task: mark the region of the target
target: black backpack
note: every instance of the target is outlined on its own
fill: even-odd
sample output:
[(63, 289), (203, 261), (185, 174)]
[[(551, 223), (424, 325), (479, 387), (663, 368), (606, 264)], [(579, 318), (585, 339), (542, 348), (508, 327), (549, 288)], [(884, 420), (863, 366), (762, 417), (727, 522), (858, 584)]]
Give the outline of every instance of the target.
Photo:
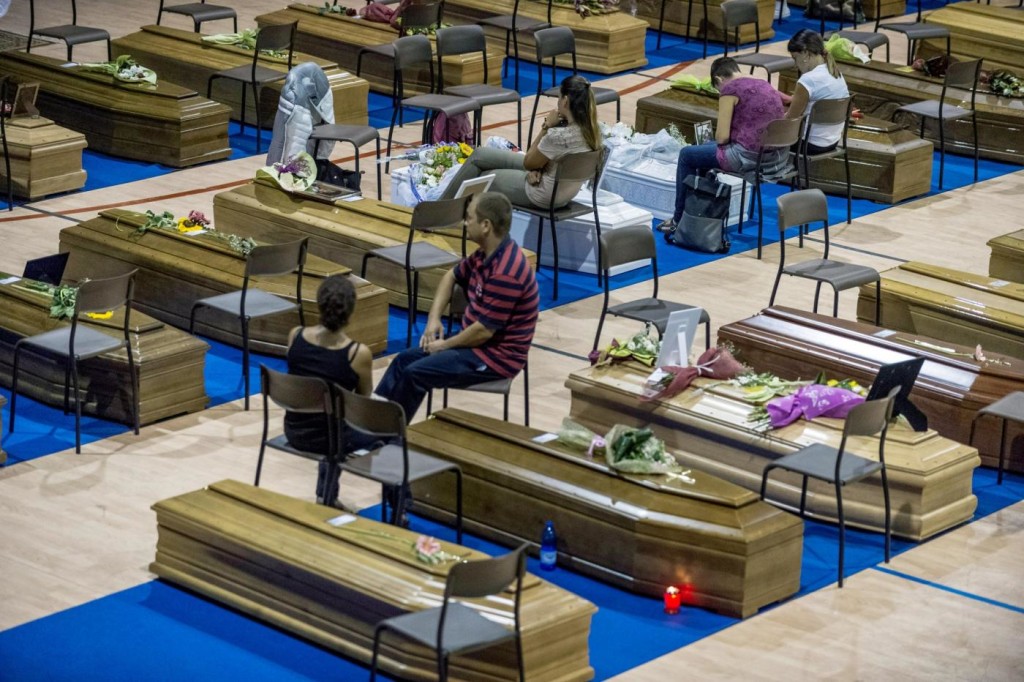
[(327, 159), (316, 159), (317, 175), (317, 180), (328, 184), (342, 187), (353, 190), (359, 191), (361, 182), (361, 172), (352, 171), (341, 168), (331, 162)]
[(675, 230), (665, 235), (667, 242), (692, 250), (710, 253), (727, 253), (730, 248), (726, 224), (729, 213), (732, 187), (718, 180), (717, 174), (712, 171), (705, 176), (690, 175), (683, 181), (688, 189), (684, 207), (684, 213)]

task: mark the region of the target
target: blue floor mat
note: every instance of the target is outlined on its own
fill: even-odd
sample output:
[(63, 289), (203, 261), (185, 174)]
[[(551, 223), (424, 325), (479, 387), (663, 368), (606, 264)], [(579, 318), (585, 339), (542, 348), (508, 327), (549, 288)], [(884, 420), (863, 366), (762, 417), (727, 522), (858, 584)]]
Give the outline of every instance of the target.
[[(0, 655), (5, 675), (14, 680), (72, 679), (89, 680), (185, 680), (210, 678), (215, 670), (217, 678), (263, 680), (364, 680), (368, 674), (362, 665), (334, 654), (318, 646), (159, 580), (123, 591), (0, 633)], [(528, 570), (594, 603), (599, 609), (593, 618), (589, 646), (597, 681), (612, 677), (737, 623), (737, 619), (686, 606), (675, 616), (664, 614), (660, 600), (638, 596), (561, 568), (545, 573), (531, 557)], [(800, 596), (835, 582), (838, 532), (834, 525), (806, 522)], [(994, 471), (980, 469), (975, 472), (974, 489), (979, 498), (978, 518), (1024, 498), (1024, 477), (1009, 474), (1002, 486), (996, 486)], [(849, 530), (847, 539), (846, 576), (873, 566), (882, 566), (882, 537), (877, 534)], [(448, 539), (454, 537), (452, 529), (412, 516), (412, 530)], [(492, 554), (502, 554), (506, 548), (466, 535), (465, 545)], [(914, 543), (894, 541), (894, 555), (914, 547)], [(378, 508), (362, 511), (368, 518), (378, 518)], [(48, 655), (59, 641), (61, 656)]]

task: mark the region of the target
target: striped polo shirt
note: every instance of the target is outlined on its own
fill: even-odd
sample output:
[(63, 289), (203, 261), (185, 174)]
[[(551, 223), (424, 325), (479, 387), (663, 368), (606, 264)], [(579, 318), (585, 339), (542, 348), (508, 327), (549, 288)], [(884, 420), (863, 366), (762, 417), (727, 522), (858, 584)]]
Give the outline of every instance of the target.
[(472, 350), (492, 370), (505, 377), (514, 377), (525, 365), (538, 317), (539, 295), (533, 269), (517, 243), (507, 236), (492, 255), (486, 256), (483, 249), (479, 249), (458, 264), (454, 272), (456, 281), (465, 288), (468, 302), (463, 319), (464, 328), (477, 321), (494, 333), (486, 343)]

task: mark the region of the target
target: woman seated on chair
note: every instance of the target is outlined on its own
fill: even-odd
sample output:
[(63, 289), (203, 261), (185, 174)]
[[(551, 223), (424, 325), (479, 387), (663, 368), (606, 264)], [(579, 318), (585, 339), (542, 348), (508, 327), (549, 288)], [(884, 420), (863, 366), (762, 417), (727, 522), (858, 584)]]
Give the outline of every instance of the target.
[[(511, 151), (480, 147), (471, 154), (451, 181), (441, 198), (452, 199), (463, 181), (491, 173), (496, 176), (489, 190), (503, 194), (515, 205), (532, 206), (547, 208), (551, 205), (558, 160), (568, 154), (597, 150), (601, 144), (595, 101), (588, 81), (580, 76), (569, 76), (562, 81), (556, 109), (547, 114), (542, 124), (540, 133), (533, 142), (525, 156)], [(567, 205), (578, 192), (583, 183), (565, 183), (558, 186), (558, 195), (554, 197), (554, 207)]]
[[(290, 334), (286, 357), (289, 374), (322, 378), (345, 389), (368, 396), (372, 389), (372, 353), (366, 345), (354, 341), (344, 333), (356, 303), (355, 289), (347, 276), (334, 275), (324, 280), (317, 291), (317, 301), (320, 317), (320, 325), (294, 328)], [(289, 443), (301, 450), (328, 455), (328, 426), (323, 415), (285, 413), (284, 430)], [(325, 489), (324, 481), (326, 466), (321, 462), (317, 491), (318, 501), (330, 504), (336, 499), (337, 481), (331, 481), (330, 489)]]
[[(825, 48), (822, 37), (814, 31), (801, 29), (790, 40), (787, 47), (801, 75), (798, 80), (785, 118), (796, 119), (810, 112), (814, 102), (825, 99), (840, 99), (849, 97), (848, 87), (832, 56)], [(842, 135), (843, 127), (842, 123), (829, 125), (814, 124), (808, 132), (807, 150), (809, 154), (819, 154), (830, 151), (836, 147)]]
[[(733, 58), (723, 57), (715, 60), (711, 66), (711, 82), (719, 91), (719, 110), (714, 141), (682, 148), (677, 161), (675, 210), (672, 218), (659, 224), (657, 230), (671, 233), (682, 218), (685, 205), (685, 180), (688, 176), (712, 169), (721, 169), (732, 172), (749, 172), (757, 166), (761, 139), (769, 122), (783, 118), (784, 111), (780, 93), (767, 81), (743, 74)], [(785, 161), (786, 153), (782, 150), (773, 150), (771, 156), (764, 159), (765, 167), (777, 166)]]

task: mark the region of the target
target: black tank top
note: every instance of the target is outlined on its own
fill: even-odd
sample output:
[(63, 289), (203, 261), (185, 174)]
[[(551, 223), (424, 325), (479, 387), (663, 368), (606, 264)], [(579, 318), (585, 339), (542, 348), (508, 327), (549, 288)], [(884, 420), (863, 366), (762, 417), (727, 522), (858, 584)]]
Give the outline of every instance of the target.
[[(351, 391), (358, 391), (359, 377), (350, 362), (355, 356), (359, 344), (354, 341), (339, 349), (330, 349), (309, 343), (300, 330), (289, 349), (286, 356), (289, 374), (322, 378)], [(327, 439), (328, 427), (323, 415), (286, 413), (284, 421), (285, 433), (290, 443), (295, 447), (303, 450), (324, 454), (328, 452)]]

